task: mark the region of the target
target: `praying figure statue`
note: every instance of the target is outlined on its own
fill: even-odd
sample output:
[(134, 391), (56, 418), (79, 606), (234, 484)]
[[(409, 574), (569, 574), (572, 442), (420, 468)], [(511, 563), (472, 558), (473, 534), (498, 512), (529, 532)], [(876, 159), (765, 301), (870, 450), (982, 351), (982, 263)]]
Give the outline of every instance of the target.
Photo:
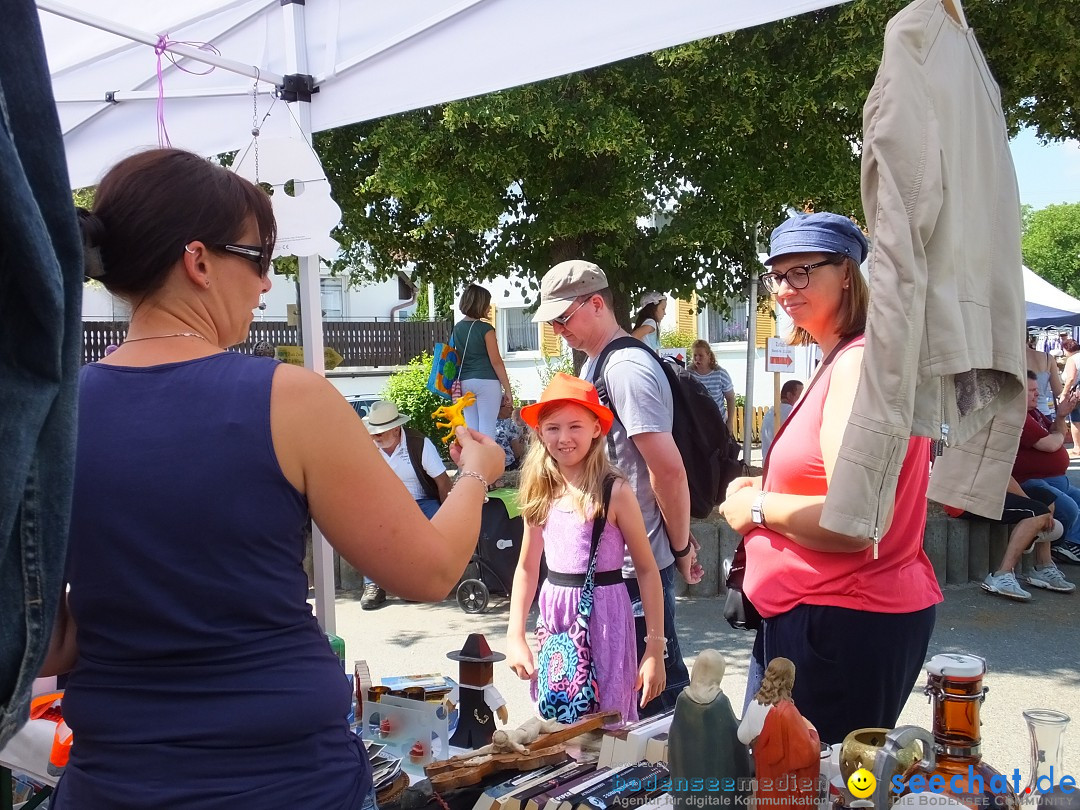
[[(728, 699), (720, 687), (727, 665), (721, 652), (707, 648), (699, 654), (693, 667), (689, 684), (678, 697), (668, 737), (669, 765), (674, 806), (679, 810), (708, 806), (719, 796), (724, 796), (732, 807), (741, 806), (749, 791), (751, 773), (748, 749), (737, 739), (738, 723)], [(717, 787), (712, 780), (719, 780)]]

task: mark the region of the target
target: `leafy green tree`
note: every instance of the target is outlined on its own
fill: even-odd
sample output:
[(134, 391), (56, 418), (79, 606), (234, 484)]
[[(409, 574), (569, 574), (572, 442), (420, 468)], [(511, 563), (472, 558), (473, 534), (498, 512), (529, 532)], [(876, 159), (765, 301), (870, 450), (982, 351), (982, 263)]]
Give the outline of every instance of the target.
[[(789, 207), (835, 210), (862, 219), (858, 177), (862, 107), (880, 60), (885, 23), (907, 0), (855, 0), (841, 5), (563, 77), (324, 133), (316, 142), (345, 218), (339, 236), (345, 251), (340, 263), (361, 280), (386, 277), (405, 262), (414, 262), (419, 280), (458, 283), (506, 275), (532, 290), (549, 265), (578, 255), (596, 260), (611, 274), (618, 310), (628, 314), (630, 299), (643, 289), (661, 289), (681, 297), (701, 286), (703, 302), (716, 304), (743, 291), (758, 249)], [(1042, 0), (1038, 4), (967, 0), (965, 9), (999, 84), (1009, 127), (1032, 126), (1046, 139), (1080, 135), (1075, 103), (1080, 94), (1080, 19), (1074, 0)]]
[(1026, 216), (1022, 242), (1023, 257), (1027, 266), (1052, 284), (1076, 297), (1080, 297), (1080, 203), (1049, 205)]

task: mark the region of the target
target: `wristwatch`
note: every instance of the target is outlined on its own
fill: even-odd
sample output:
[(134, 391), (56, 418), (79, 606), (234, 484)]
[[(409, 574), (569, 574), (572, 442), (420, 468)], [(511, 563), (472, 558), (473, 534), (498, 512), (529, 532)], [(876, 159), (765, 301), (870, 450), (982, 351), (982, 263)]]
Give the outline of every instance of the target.
[(763, 510), (763, 505), (765, 497), (767, 493), (763, 490), (757, 496), (751, 506), (751, 519), (754, 524), (761, 526), (765, 525), (765, 518)]

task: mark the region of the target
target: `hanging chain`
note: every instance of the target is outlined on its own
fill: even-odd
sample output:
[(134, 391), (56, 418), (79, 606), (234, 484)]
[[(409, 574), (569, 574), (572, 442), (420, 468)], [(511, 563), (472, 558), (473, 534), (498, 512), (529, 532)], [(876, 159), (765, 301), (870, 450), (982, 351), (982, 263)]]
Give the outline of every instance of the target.
[(251, 133), (254, 140), (254, 151), (255, 181), (257, 185), (260, 181), (259, 160), (259, 145), (258, 140), (260, 132), (260, 125), (258, 119), (257, 99), (258, 89), (258, 75), (257, 75), (252, 88), (253, 114)]

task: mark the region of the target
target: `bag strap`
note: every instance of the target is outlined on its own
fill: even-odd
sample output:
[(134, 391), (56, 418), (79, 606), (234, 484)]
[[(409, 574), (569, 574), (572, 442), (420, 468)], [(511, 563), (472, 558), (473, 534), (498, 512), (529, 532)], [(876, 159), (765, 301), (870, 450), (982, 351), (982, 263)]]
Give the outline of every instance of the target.
[(843, 339), (835, 346), (823, 360), (815, 374), (805, 388), (802, 395), (780, 427), (774, 437), (768, 452), (763, 460), (762, 477), (763, 484), (768, 470), (768, 462), (778, 439), (792, 420), (792, 418), (806, 400), (808, 394), (813, 387), (824, 374), (825, 370), (834, 360), (841, 350), (864, 334), (862, 331)]
[(467, 351), (473, 327), (474, 327), (478, 321), (474, 318), (467, 333), (465, 344), (461, 352), (460, 361), (463, 364), (467, 353)]
[(607, 523), (607, 518), (615, 477), (609, 474), (605, 479), (603, 485), (602, 508), (593, 521), (589, 563), (585, 576), (578, 608), (579, 615), (587, 619), (591, 615), (592, 603), (592, 598), (595, 582), (595, 571), (597, 562), (599, 543), (602, 534)]

